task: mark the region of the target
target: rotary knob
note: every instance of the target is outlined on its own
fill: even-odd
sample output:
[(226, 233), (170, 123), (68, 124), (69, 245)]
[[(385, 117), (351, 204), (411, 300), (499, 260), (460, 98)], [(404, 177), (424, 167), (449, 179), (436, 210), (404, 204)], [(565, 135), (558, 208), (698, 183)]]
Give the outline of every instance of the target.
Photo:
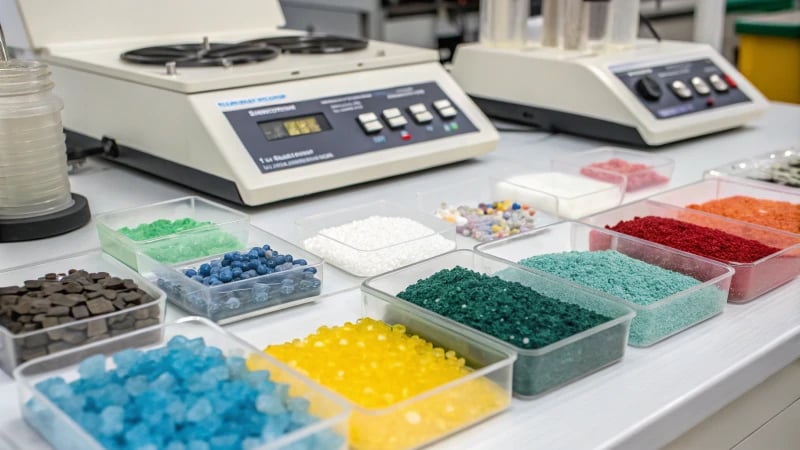
[(644, 98), (651, 101), (655, 101), (661, 98), (662, 93), (662, 89), (658, 82), (652, 78), (648, 76), (644, 76), (635, 83), (635, 88), (638, 93)]

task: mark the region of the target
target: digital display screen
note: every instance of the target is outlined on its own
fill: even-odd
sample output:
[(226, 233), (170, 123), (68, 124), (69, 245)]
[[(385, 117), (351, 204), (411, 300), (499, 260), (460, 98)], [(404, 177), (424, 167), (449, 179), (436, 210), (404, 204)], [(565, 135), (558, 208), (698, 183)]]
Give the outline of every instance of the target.
[(332, 129), (331, 125), (322, 113), (317, 114), (260, 122), (258, 124), (268, 141), (277, 140), (296, 136), (300, 136), (318, 133)]

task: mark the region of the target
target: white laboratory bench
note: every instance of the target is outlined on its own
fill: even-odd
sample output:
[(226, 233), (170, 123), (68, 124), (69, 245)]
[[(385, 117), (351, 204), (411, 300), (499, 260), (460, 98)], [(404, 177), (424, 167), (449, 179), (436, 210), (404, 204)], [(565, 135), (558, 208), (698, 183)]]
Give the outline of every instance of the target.
[[(644, 350), (629, 347), (623, 361), (533, 401), (514, 400), (508, 411), (432, 446), (437, 449), (497, 448), (578, 449), (603, 448), (657, 448), (663, 446), (800, 357), (800, 278), (744, 306), (728, 305), (723, 314)], [(253, 224), (294, 242), (294, 221), (308, 215), (382, 198), (414, 206), (417, 192), (485, 173), (511, 161), (543, 167), (554, 154), (590, 149), (604, 144), (571, 136), (529, 132), (503, 132), (498, 151), (477, 160), (258, 208), (239, 208), (249, 213)], [(654, 150), (676, 160), (672, 187), (700, 179), (704, 170), (737, 159), (800, 143), (800, 107), (774, 103), (765, 117), (751, 126)], [(261, 348), (266, 342), (298, 336), (297, 325), (308, 331), (325, 322), (335, 324), (352, 318), (359, 310), (358, 279), (337, 272), (332, 281), (326, 274), (326, 282), (336, 281), (338, 294), (311, 304), (232, 324), (225, 328)], [(94, 161), (71, 177), (72, 190), (88, 197), (93, 214), (161, 201), (193, 193), (186, 188), (104, 162)], [(51, 239), (22, 243), (0, 244), (0, 270), (90, 249), (100, 246), (93, 223), (79, 230)], [(23, 450), (48, 447), (21, 419), (14, 380), (0, 373), (0, 432), (10, 437)], [(168, 319), (182, 315), (171, 308)]]

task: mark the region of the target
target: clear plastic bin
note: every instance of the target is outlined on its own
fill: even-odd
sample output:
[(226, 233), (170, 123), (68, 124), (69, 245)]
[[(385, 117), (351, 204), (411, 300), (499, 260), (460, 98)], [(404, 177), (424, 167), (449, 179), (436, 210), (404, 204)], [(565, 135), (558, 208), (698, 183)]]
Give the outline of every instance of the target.
[[(115, 277), (131, 279), (144, 291), (154, 298), (152, 302), (102, 315), (24, 333), (14, 334), (0, 326), (0, 368), (9, 374), (20, 364), (26, 361), (36, 359), (45, 355), (59, 353), (97, 340), (108, 339), (115, 335), (131, 332), (143, 326), (149, 326), (155, 321), (161, 324), (164, 320), (166, 295), (144, 278), (99, 249), (72, 255), (45, 262), (40, 262), (0, 272), (0, 286), (19, 286), (26, 280), (38, 279), (49, 273), (65, 273), (71, 269), (85, 270), (89, 272), (106, 272)], [(88, 337), (88, 330), (90, 326), (98, 334)], [(73, 343), (62, 340), (68, 332)]]
[[(304, 337), (322, 325), (337, 326), (349, 321), (354, 322), (361, 317), (369, 317), (390, 324), (403, 324), (408, 334), (417, 335), (436, 346), (455, 351), (474, 371), (466, 376), (424, 392), (399, 403), (383, 408), (365, 408), (351, 402), (352, 412), (350, 419), (350, 447), (363, 450), (372, 449), (388, 450), (418, 448), (442, 439), (480, 422), (508, 408), (511, 402), (512, 365), (516, 357), (511, 349), (464, 327), (452, 328), (449, 323), (427, 314), (422, 315), (402, 304), (387, 301), (380, 297), (351, 290), (331, 297), (312, 312), (312, 319), (292, 325), (282, 321), (274, 325), (279, 339), (272, 337), (265, 339), (260, 335), (254, 339), (265, 346)], [(477, 389), (483, 393), (489, 393), (499, 401), (496, 408), (478, 411), (467, 421), (454, 421), (447, 413), (448, 403), (461, 412), (470, 407), (476, 399), (469, 393)], [(427, 427), (416, 427), (417, 420)], [(438, 430), (429, 429), (430, 425), (437, 425)], [(351, 306), (361, 303), (361, 309)], [(331, 304), (344, 305), (333, 308)]]
[[(374, 297), (409, 312), (441, 323), (445, 327), (452, 330), (474, 330), (489, 339), (513, 349), (517, 354), (513, 372), (513, 391), (516, 397), (530, 399), (586, 376), (622, 359), (625, 351), (631, 321), (635, 314), (632, 310), (593, 291), (551, 275), (524, 270), (511, 263), (491, 256), (478, 254), (468, 250), (458, 250), (366, 280), (362, 286), (365, 295)], [(538, 349), (524, 349), (398, 298), (397, 295), (410, 285), (445, 269), (451, 269), (457, 266), (523, 284), (544, 295), (558, 299), (563, 302), (579, 305), (587, 309), (614, 318), (607, 322), (562, 340)]]
[[(379, 274), (456, 248), (455, 226), (419, 212), (385, 201), (378, 201), (360, 206), (338, 210), (306, 217), (296, 222), (297, 234), (301, 247), (321, 257), (327, 262), (356, 277), (365, 277)], [(388, 245), (363, 245), (352, 240), (338, 238), (332, 234), (331, 228), (338, 227), (367, 219), (374, 216), (409, 219), (428, 228), (430, 231), (411, 238), (399, 234), (394, 237), (395, 241)]]
[[(796, 161), (800, 162), (800, 148), (796, 147), (787, 148), (762, 154), (754, 157), (736, 161), (708, 170), (704, 174), (704, 178), (711, 178), (723, 176), (727, 176), (762, 182), (774, 186), (784, 186), (788, 189), (800, 189), (800, 184), (788, 184), (786, 180), (782, 180), (776, 177), (773, 171), (774, 167), (786, 164)], [(800, 171), (800, 167), (796, 170)]]
[(598, 227), (613, 226), (622, 221), (632, 220), (637, 217), (654, 216), (674, 219), (716, 229), (740, 237), (759, 241), (782, 250), (751, 263), (742, 263), (722, 261), (733, 268), (735, 272), (731, 281), (728, 302), (735, 303), (746, 303), (775, 288), (795, 278), (800, 272), (800, 236), (761, 226), (746, 223), (698, 211), (673, 206), (648, 200), (644, 200), (624, 205), (615, 209), (581, 219), (581, 222)]
[[(245, 253), (253, 247), (261, 247), (266, 244), (283, 255), (290, 254), (295, 259), (305, 259), (308, 265), (296, 265), (291, 269), (215, 286), (207, 286), (186, 276), (183, 271), (190, 268), (198, 268), (201, 264), (224, 257), (222, 253), (176, 264), (166, 264), (160, 263), (145, 255), (139, 255), (140, 273), (165, 291), (170, 302), (193, 315), (199, 315), (221, 324), (228, 323), (313, 301), (322, 292), (323, 280), (323, 263), (319, 258), (261, 229), (251, 226), (248, 230), (248, 246), (237, 249)], [(291, 289), (283, 285), (286, 280), (292, 280)]]
[[(206, 320), (194, 317), (187, 317), (172, 323), (148, 328), (28, 363), (17, 368), (14, 373), (17, 384), (22, 415), (28, 424), (58, 450), (87, 450), (104, 448), (65, 412), (57, 407), (35, 388), (36, 383), (52, 377), (62, 377), (68, 382), (78, 378), (77, 365), (91, 355), (103, 354), (108, 357), (107, 367), (113, 364), (109, 357), (114, 353), (131, 348), (145, 350), (164, 346), (172, 337), (181, 335), (190, 338), (202, 337), (207, 345), (218, 347), (226, 354), (258, 359), (260, 365), (270, 372), (273, 379), (279, 379), (290, 385), (290, 395), (305, 398), (311, 402), (310, 412), (318, 417), (319, 421), (296, 430), (269, 444), (261, 446), (257, 450), (299, 448), (307, 448), (315, 440), (335, 432), (346, 442), (346, 421), (349, 411), (347, 404), (309, 380)], [(143, 340), (150, 341), (145, 345), (141, 344)]]
[[(417, 206), (419, 210), (426, 214), (436, 217), (436, 213), (445, 205), (455, 208), (462, 206), (477, 208), (480, 203), (490, 203), (498, 201), (510, 201), (528, 205), (536, 212), (533, 218), (533, 227), (538, 227), (559, 221), (558, 217), (547, 212), (541, 211), (534, 206), (535, 201), (542, 198), (542, 193), (521, 191), (513, 192), (514, 187), (509, 185), (501, 179), (493, 177), (481, 177), (464, 180), (460, 182), (446, 185), (439, 188), (417, 193)], [(471, 248), (475, 245), (475, 241), (481, 242), (495, 239), (492, 235), (484, 234), (475, 237), (466, 227), (456, 226), (457, 237), (464, 242), (459, 242), (459, 248)]]
[[(481, 202), (511, 200), (528, 205), (544, 218), (542, 225), (556, 221), (558, 217), (572, 219), (615, 207), (621, 203), (624, 191), (624, 181), (621, 176), (614, 182), (599, 181), (581, 175), (577, 169), (570, 172), (568, 167), (561, 171), (548, 172), (534, 169), (511, 169), (502, 171), (503, 177), (492, 177), (467, 180), (430, 191), (418, 193), (418, 205), (424, 211), (435, 212), (443, 202), (453, 206), (466, 205), (476, 207)], [(565, 186), (569, 182), (573, 187)]]
[[(668, 296), (646, 305), (639, 304), (588, 286), (587, 287), (632, 309), (636, 312), (630, 328), (629, 345), (637, 347), (647, 347), (721, 313), (727, 300), (733, 269), (724, 264), (647, 242), (605, 229), (601, 229), (575, 222), (561, 222), (515, 237), (477, 246), (476, 251), (517, 263), (522, 260), (534, 256), (575, 251), (583, 252), (607, 250), (615, 250), (630, 257), (652, 265), (683, 274), (698, 280), (700, 284)], [(536, 270), (521, 266), (528, 270)]]
[[(103, 250), (138, 271), (138, 262), (137, 253), (142, 253), (166, 263), (172, 263), (194, 259), (205, 255), (198, 254), (199, 248), (195, 245), (198, 240), (213, 240), (217, 242), (213, 253), (238, 250), (247, 239), (248, 216), (225, 206), (194, 196), (190, 196), (158, 203), (100, 214), (94, 217)], [(199, 222), (212, 222), (212, 225), (200, 227), (147, 240), (135, 241), (117, 231), (124, 227), (134, 228), (139, 225), (150, 223), (159, 219), (175, 220), (189, 217)]]
[[(670, 182), (674, 168), (674, 161), (670, 158), (658, 155), (651, 152), (634, 151), (615, 147), (602, 147), (583, 152), (558, 156), (551, 160), (551, 167), (555, 170), (573, 172), (578, 172), (586, 176), (603, 181), (614, 183), (622, 182), (627, 193), (662, 188)], [(614, 160), (621, 160), (627, 163), (646, 166), (629, 172), (624, 172), (618, 167), (612, 166), (597, 167), (591, 165), (603, 163), (614, 162)]]
[[(795, 191), (780, 187), (770, 187), (747, 181), (741, 181), (731, 178), (720, 178), (716, 177), (687, 185), (650, 197), (654, 201), (680, 207), (686, 207), (692, 204), (700, 204), (711, 201), (736, 196), (745, 196), (760, 199), (787, 202), (800, 206), (800, 190)], [(781, 230), (796, 233), (799, 231)], [(800, 230), (800, 221), (796, 225)]]

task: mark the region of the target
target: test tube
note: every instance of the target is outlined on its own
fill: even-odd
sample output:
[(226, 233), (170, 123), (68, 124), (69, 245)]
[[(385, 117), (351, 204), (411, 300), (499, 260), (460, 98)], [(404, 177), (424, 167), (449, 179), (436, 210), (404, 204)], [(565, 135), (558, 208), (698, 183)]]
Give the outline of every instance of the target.
[(580, 50), (584, 48), (586, 44), (588, 33), (588, 15), (584, 4), (584, 0), (562, 0), (563, 32), (563, 48), (566, 50)]
[(639, 0), (611, 0), (608, 13), (607, 45), (612, 48), (626, 48), (634, 45), (638, 34), (639, 22), (639, 10), (640, 4)]
[(608, 18), (609, 0), (586, 0), (584, 5), (588, 18), (587, 45), (592, 49), (598, 49), (604, 46), (606, 38), (608, 22)]
[(541, 40), (542, 46), (549, 47), (559, 47), (559, 36), (562, 34), (560, 28), (563, 24), (561, 20), (561, 14), (559, 5), (561, 4), (561, 0), (543, 0), (541, 8), (542, 22), (542, 36)]
[(530, 14), (530, 0), (481, 0), (480, 9), (480, 42), (485, 45), (508, 48), (521, 48), (525, 46), (527, 30), (527, 20)]

